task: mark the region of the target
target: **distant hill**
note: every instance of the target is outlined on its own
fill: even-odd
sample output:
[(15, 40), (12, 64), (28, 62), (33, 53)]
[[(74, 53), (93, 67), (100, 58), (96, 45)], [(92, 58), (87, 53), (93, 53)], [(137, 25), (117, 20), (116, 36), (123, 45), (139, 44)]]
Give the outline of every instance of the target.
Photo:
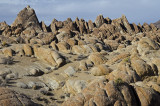
[(160, 28), (160, 20), (156, 22), (153, 24), (159, 28)]

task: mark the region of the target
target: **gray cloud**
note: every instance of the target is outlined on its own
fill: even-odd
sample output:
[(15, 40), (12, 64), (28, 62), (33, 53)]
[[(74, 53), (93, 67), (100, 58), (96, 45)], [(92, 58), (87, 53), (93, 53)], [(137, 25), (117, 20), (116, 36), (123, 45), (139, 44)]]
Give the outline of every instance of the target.
[(64, 20), (70, 17), (74, 20), (76, 17), (83, 18), (87, 20), (91, 19), (92, 20), (94, 21), (97, 15), (101, 14), (105, 17), (109, 17), (112, 19), (121, 17), (122, 14), (125, 14), (130, 22), (132, 23), (133, 22), (138, 23), (138, 22), (142, 23), (146, 22), (149, 23), (154, 22), (160, 19), (158, 15), (160, 6), (159, 8), (160, 1), (158, 0), (108, 0), (1, 0), (0, 3), (0, 13), (1, 13), (0, 17), (0, 21), (6, 20), (10, 25), (14, 20), (19, 11), (25, 7), (27, 5), (31, 5), (32, 8), (34, 8), (40, 21), (43, 20), (49, 25), (51, 22), (53, 18), (55, 18), (59, 20)]

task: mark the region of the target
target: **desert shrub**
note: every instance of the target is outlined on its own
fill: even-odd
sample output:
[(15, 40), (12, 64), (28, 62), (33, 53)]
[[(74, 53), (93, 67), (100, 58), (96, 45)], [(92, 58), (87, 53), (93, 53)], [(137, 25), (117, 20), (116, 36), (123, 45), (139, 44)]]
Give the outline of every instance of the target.
[(14, 60), (14, 58), (9, 56), (7, 57), (0, 58), (2, 59), (1, 63), (4, 64), (10, 65), (13, 64)]
[(7, 47), (8, 46), (7, 42), (4, 41), (0, 44), (4, 47)]
[(114, 81), (116, 85), (119, 85), (124, 84), (124, 81), (120, 78), (118, 78)]
[(122, 61), (129, 63), (130, 62), (130, 58), (128, 57), (126, 58)]

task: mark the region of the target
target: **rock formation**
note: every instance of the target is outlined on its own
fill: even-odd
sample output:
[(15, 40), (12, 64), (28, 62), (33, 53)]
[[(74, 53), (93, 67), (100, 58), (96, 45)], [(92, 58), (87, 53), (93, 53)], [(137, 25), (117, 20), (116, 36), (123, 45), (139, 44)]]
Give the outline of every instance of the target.
[[(113, 105), (117, 106), (121, 105), (138, 106), (140, 105), (145, 106), (159, 106), (160, 88), (159, 86), (160, 82), (160, 31), (156, 24), (150, 24), (144, 23), (142, 26), (141, 24), (129, 23), (125, 15), (116, 19), (105, 18), (101, 15), (97, 16), (94, 23), (92, 20), (86, 21), (77, 17), (74, 22), (70, 17), (64, 21), (53, 20), (48, 27), (43, 21), (40, 24), (34, 10), (29, 6), (28, 6), (20, 11), (15, 20), (11, 26), (4, 22), (0, 22), (0, 85), (7, 88), (0, 88), (1, 98), (0, 103), (4, 105), (15, 105), (33, 105), (33, 102), (26, 97), (29, 96), (35, 102), (41, 105), (70, 106), (104, 106)], [(23, 93), (27, 96), (22, 96), (17, 92)]]
[(18, 15), (17, 16), (17, 17), (14, 22), (13, 22), (11, 26), (14, 27), (19, 26), (17, 25), (22, 25), (22, 27), (23, 29), (32, 28), (36, 30), (37, 31), (41, 31), (41, 30), (38, 19), (35, 12), (32, 8), (29, 7), (31, 6), (27, 6), (27, 7), (20, 11)]

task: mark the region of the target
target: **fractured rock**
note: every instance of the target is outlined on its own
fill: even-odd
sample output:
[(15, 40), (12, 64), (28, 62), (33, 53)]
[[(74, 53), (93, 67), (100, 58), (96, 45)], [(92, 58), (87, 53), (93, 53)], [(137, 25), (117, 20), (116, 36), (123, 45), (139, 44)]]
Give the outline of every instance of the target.
[(21, 24), (24, 29), (31, 28), (35, 29), (37, 32), (41, 31), (41, 30), (38, 19), (37, 18), (36, 14), (34, 10), (28, 6), (29, 7), (26, 7), (22, 10), (20, 11), (15, 20), (12, 24), (11, 26), (16, 26), (20, 24)]
[(73, 76), (76, 72), (74, 68), (70, 66), (68, 68), (64, 70), (65, 74), (70, 77), (71, 76)]

